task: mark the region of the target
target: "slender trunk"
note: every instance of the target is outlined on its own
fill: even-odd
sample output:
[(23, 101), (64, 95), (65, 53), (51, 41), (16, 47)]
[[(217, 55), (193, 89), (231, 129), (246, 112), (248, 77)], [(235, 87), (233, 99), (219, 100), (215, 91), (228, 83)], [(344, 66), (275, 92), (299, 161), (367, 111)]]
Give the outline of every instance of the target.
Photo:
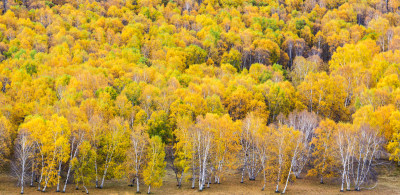
[[(42, 190), (42, 192), (45, 192), (46, 189), (51, 176), (50, 173), (51, 171), (52, 173), (52, 168), (48, 168), (51, 170), (48, 170), (48, 172), (45, 178), (45, 184)], [(52, 161), (50, 162), (54, 162), (56, 157), (56, 153), (55, 152), (57, 151), (54, 151)]]
[(341, 190), (339, 191), (343, 192), (344, 190), (345, 176), (345, 170), (342, 174), (342, 179), (341, 186)]
[(102, 179), (100, 186), (100, 189), (102, 189), (104, 185), (105, 177), (107, 173), (107, 168), (109, 167), (106, 167), (106, 169), (104, 171)]
[(137, 191), (135, 192), (139, 193), (140, 192), (139, 185), (139, 177), (137, 174), (136, 179), (137, 187)]
[(245, 152), (244, 162), (242, 170), (241, 183), (245, 182), (244, 181), (244, 175), (246, 166), (247, 162), (246, 164), (247, 161), (246, 154)]
[(193, 167), (192, 181), (192, 189), (196, 188), (195, 187), (195, 181), (196, 179), (194, 169)]
[(278, 180), (276, 187), (275, 193), (279, 193), (279, 182)]
[(95, 155), (94, 163), (95, 165), (95, 187), (98, 188), (99, 187), (98, 184), (98, 173), (97, 160), (97, 156)]
[(65, 192), (66, 190), (67, 185), (70, 173), (71, 169), (71, 164), (70, 164), (68, 169), (66, 178), (62, 192)]
[(293, 162), (292, 162), (290, 167), (286, 182), (284, 189), (282, 193), (283, 195), (286, 191), (287, 185), (290, 178), (292, 168)]
[(100, 189), (102, 189), (104, 184), (105, 179), (109, 165), (109, 164), (111, 161), (113, 153), (113, 150), (110, 155), (107, 155), (106, 160), (105, 164), (106, 162), (105, 168), (103, 174), (102, 181), (100, 187)]
[(46, 178), (45, 183), (45, 184), (42, 190), (42, 192), (46, 192), (45, 191), (47, 187), (48, 181)]
[(57, 187), (56, 192), (60, 192), (60, 183), (61, 173), (61, 169), (62, 161), (60, 161), (59, 164), (59, 169), (57, 175), (57, 180), (58, 178), (57, 183)]
[(84, 179), (83, 174), (81, 171), (82, 185), (86, 192), (86, 194), (89, 194), (89, 192), (84, 183)]
[(347, 187), (346, 190), (349, 191), (351, 190), (351, 185), (350, 180), (348, 174), (346, 174), (346, 183)]
[[(323, 166), (322, 170), (325, 170), (326, 162), (326, 149), (327, 151), (326, 147), (327, 147), (325, 143), (325, 152), (323, 158)], [(323, 172), (321, 172), (320, 184), (324, 184), (323, 179)]]
[[(280, 178), (282, 163), (280, 159), (279, 160), (279, 167), (277, 179), (277, 183), (275, 193), (279, 193), (279, 188)], [(281, 158), (280, 155), (279, 158)]]
[(266, 175), (265, 170), (264, 168), (263, 174), (264, 180), (264, 184), (262, 190), (263, 192), (266, 186)]
[(36, 190), (40, 191), (42, 189), (40, 187), (43, 176), (44, 167), (43, 156), (42, 157), (42, 164), (40, 178), (38, 182), (38, 189)]
[(78, 150), (79, 145), (80, 147), (80, 142), (82, 142), (82, 137), (78, 143), (77, 142), (76, 148), (73, 155), (72, 154), (73, 149), (74, 151), (74, 147), (73, 143), (75, 142), (75, 137), (72, 142), (72, 148), (71, 152), (70, 161), (67, 173), (66, 179), (64, 184), (63, 191), (61, 192), (65, 192), (66, 190), (66, 188), (69, 178), (71, 172), (72, 164), (71, 164), (73, 159), (76, 157)]
[(30, 187), (33, 187), (33, 178), (35, 177), (34, 172), (35, 174), (34, 168), (34, 164), (33, 162), (32, 168), (31, 179), (30, 183)]
[(298, 142), (293, 155), (290, 168), (289, 171), (286, 182), (284, 189), (282, 193), (284, 194), (286, 191), (287, 185), (290, 178), (291, 173), (293, 166), (294, 163), (297, 155), (297, 151), (299, 146), (299, 142)]
[(25, 193), (24, 192), (24, 182), (25, 168), (25, 159), (22, 159), (22, 168), (21, 179), (20, 183), (21, 187), (21, 194)]
[(182, 179), (182, 175), (179, 179), (178, 183), (178, 187), (181, 188)]
[(86, 194), (89, 194), (89, 192), (86, 186), (84, 184), (82, 185), (86, 192)]
[(150, 184), (148, 190), (147, 194), (150, 194), (151, 185)]

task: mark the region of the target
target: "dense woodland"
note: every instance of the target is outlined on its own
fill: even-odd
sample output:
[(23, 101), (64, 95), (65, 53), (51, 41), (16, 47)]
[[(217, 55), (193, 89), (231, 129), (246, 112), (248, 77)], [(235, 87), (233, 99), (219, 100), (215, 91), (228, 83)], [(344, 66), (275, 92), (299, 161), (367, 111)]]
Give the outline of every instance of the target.
[(178, 187), (184, 184), (201, 191), (213, 183), (222, 183), (228, 174), (240, 174), (243, 185), (250, 180), (262, 180), (265, 185), (276, 186), (276, 192), (286, 193), (289, 184), (299, 178), (317, 177), (320, 182), (335, 182), (339, 191), (372, 189), (377, 183), (376, 167), (380, 160), (395, 162), (400, 160), (400, 0), (156, 0), (48, 0), (2, 0), (0, 23), (0, 160), (3, 173), (17, 178), (22, 194), (25, 186), (33, 186), (42, 191), (65, 191), (68, 183), (89, 192), (92, 187), (103, 188), (105, 180), (126, 178), (133, 191), (151, 192), (152, 188), (162, 186), (166, 169), (174, 170)]

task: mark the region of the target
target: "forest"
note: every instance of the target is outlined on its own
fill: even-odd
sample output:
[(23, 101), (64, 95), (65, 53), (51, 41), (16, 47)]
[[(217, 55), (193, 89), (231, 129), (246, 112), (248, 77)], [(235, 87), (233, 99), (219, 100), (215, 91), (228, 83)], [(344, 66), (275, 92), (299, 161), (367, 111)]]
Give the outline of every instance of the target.
[(43, 192), (69, 192), (67, 186), (75, 186), (87, 193), (93, 189), (101, 189), (111, 180), (122, 180), (132, 187), (132, 192), (150, 193), (163, 185), (167, 171), (173, 172), (176, 188), (192, 188), (194, 192), (217, 188), (232, 175), (238, 176), (237, 185), (246, 185), (253, 180), (262, 181), (257, 190), (281, 193), (289, 192), (298, 179), (315, 178), (318, 183), (329, 183), (336, 186), (337, 192), (373, 190), (378, 183), (379, 173), (376, 168), (384, 162), (394, 169), (400, 165), (400, 0), (2, 0), (0, 22), (0, 173), (15, 180), (21, 195), (29, 186)]

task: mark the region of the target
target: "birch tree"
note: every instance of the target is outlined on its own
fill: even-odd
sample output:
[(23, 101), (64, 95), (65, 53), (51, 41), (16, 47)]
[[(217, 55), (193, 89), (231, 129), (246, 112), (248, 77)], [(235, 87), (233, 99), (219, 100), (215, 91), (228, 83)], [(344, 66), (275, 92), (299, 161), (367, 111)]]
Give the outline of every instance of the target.
[(268, 169), (272, 169), (268, 163), (270, 163), (270, 159), (272, 154), (271, 152), (271, 148), (273, 147), (271, 143), (272, 139), (272, 131), (270, 131), (274, 128), (269, 128), (264, 125), (262, 125), (262, 127), (258, 129), (258, 131), (255, 137), (256, 137), (256, 141), (255, 142), (259, 152), (259, 157), (258, 157), (261, 164), (263, 175), (263, 183), (262, 192), (265, 189), (267, 181), (270, 177), (267, 176), (267, 173)]
[(316, 176), (320, 178), (320, 183), (323, 184), (325, 178), (335, 177), (336, 173), (335, 169), (337, 165), (335, 158), (335, 149), (334, 134), (336, 134), (337, 128), (337, 124), (333, 121), (329, 119), (324, 119), (326, 120), (321, 121), (318, 128), (315, 131), (315, 136), (310, 144), (314, 145), (314, 150), (312, 154), (314, 158), (312, 163), (313, 167), (308, 171), (307, 176)]
[(284, 172), (287, 172), (285, 186), (282, 192), (284, 194), (286, 191), (288, 183), (290, 179), (296, 179), (291, 177), (294, 171), (293, 171), (295, 164), (296, 166), (296, 161), (299, 155), (301, 149), (302, 139), (302, 132), (297, 130), (290, 129), (287, 131), (289, 140), (288, 141), (288, 146), (285, 154), (289, 156), (287, 163), (286, 161), (286, 171)]
[(270, 125), (271, 132), (269, 133), (270, 137), (271, 143), (269, 151), (270, 164), (267, 170), (272, 174), (271, 178), (276, 182), (276, 186), (275, 191), (276, 193), (280, 192), (279, 184), (284, 182), (285, 186), (281, 193), (286, 192), (288, 182), (295, 179), (294, 175), (294, 171), (295, 162), (298, 157), (301, 144), (301, 132), (285, 125), (281, 124), (277, 124), (277, 127)]
[(80, 147), (83, 142), (88, 140), (89, 132), (89, 126), (87, 123), (79, 122), (78, 123), (73, 125), (72, 129), (72, 133), (70, 137), (70, 147), (69, 162), (68, 169), (67, 173), (62, 192), (65, 192), (72, 169), (73, 164), (73, 160), (78, 156)]
[(8, 119), (4, 116), (0, 116), (0, 166), (4, 165), (6, 161), (6, 157), (8, 156), (10, 152), (9, 148), (11, 139), (10, 134), (11, 136), (11, 124)]
[(310, 144), (314, 135), (314, 131), (318, 124), (318, 119), (316, 114), (308, 112), (304, 110), (300, 112), (296, 111), (289, 114), (288, 118), (285, 123), (290, 127), (301, 132), (300, 136), (300, 141), (301, 143), (298, 149), (298, 155), (294, 162), (294, 170), (296, 178), (300, 178), (300, 175), (309, 158), (311, 154), (311, 149), (312, 145)]
[(58, 115), (53, 115), (50, 120), (46, 121), (47, 128), (46, 132), (47, 136), (43, 136), (44, 142), (43, 140), (44, 145), (43, 149), (46, 156), (45, 162), (44, 173), (44, 183), (43, 187), (42, 192), (45, 192), (47, 187), (52, 185), (57, 184), (59, 190), (61, 164), (68, 159), (69, 146), (68, 143), (68, 138), (70, 134), (70, 128), (67, 120), (63, 117), (57, 116)]
[(103, 120), (100, 116), (96, 114), (89, 119), (90, 134), (89, 139), (90, 137), (90, 143), (91, 143), (94, 150), (94, 153), (92, 154), (94, 158), (95, 181), (95, 183), (96, 188), (100, 187), (99, 181), (100, 163), (99, 165), (100, 159), (98, 158), (99, 152), (100, 140), (101, 136), (101, 132), (104, 132), (106, 125), (105, 125)]
[(148, 162), (145, 168), (143, 173), (145, 184), (148, 185), (148, 189), (147, 193), (150, 194), (151, 187), (161, 187), (163, 183), (162, 177), (163, 178), (165, 174), (166, 161), (165, 163), (164, 159), (165, 157), (164, 144), (162, 143), (162, 139), (158, 136), (153, 136), (150, 140), (148, 149), (147, 154), (148, 152)]
[(89, 141), (85, 140), (80, 144), (78, 148), (79, 152), (75, 158), (73, 158), (71, 164), (72, 164), (72, 168), (74, 171), (74, 177), (73, 177), (76, 184), (76, 190), (78, 190), (80, 184), (84, 188), (87, 194), (89, 193), (88, 189), (86, 186), (96, 177), (95, 172), (94, 168), (93, 170), (93, 165), (95, 161), (94, 155), (95, 151), (92, 147), (91, 143)]
[(355, 154), (353, 158), (356, 162), (356, 166), (353, 168), (352, 173), (353, 176), (354, 188), (356, 191), (360, 191), (363, 185), (371, 183), (371, 175), (374, 164), (375, 159), (380, 156), (381, 147), (383, 142), (383, 138), (379, 134), (379, 130), (372, 127), (368, 124), (363, 124), (358, 127), (358, 131), (356, 135), (355, 150)]
[(255, 180), (255, 179), (262, 168), (259, 160), (259, 152), (255, 142), (256, 138), (256, 134), (262, 127), (263, 121), (261, 118), (257, 117), (252, 113), (249, 113), (243, 121), (242, 124), (242, 130), (240, 136), (240, 142), (242, 147), (241, 152), (241, 156), (243, 160), (242, 175), (241, 183), (243, 183), (243, 178), (247, 170), (249, 180)]
[(21, 128), (25, 129), (29, 132), (34, 145), (35, 145), (34, 156), (35, 154), (35, 161), (32, 163), (35, 163), (39, 175), (38, 184), (38, 191), (40, 191), (45, 169), (46, 164), (47, 152), (47, 141), (50, 134), (48, 133), (47, 132), (47, 127), (45, 121), (42, 117), (38, 116), (31, 116), (26, 118), (24, 122), (21, 126)]
[(210, 118), (215, 117), (215, 114), (207, 114), (205, 117), (199, 116), (196, 121), (194, 140), (195, 140), (195, 144), (196, 158), (198, 162), (197, 167), (198, 165), (198, 176), (199, 190), (202, 191), (206, 182), (207, 178), (207, 172), (210, 165), (208, 164), (210, 160), (211, 155), (211, 151), (213, 146), (214, 132), (212, 128), (215, 127), (215, 121)]
[(24, 193), (24, 189), (25, 183), (27, 179), (29, 171), (28, 170), (31, 165), (34, 149), (34, 142), (33, 144), (31, 137), (30, 139), (29, 132), (25, 129), (21, 129), (15, 141), (15, 148), (14, 152), (15, 158), (14, 162), (12, 164), (12, 168), (14, 172), (18, 178), (18, 185), (21, 186), (21, 192), (19, 193), (23, 194)]
[(177, 141), (174, 145), (174, 159), (173, 163), (176, 170), (175, 171), (177, 182), (177, 184), (180, 188), (182, 184), (182, 180), (184, 179), (184, 174), (188, 172), (191, 166), (191, 161), (192, 163), (194, 153), (193, 148), (193, 138), (191, 134), (191, 129), (194, 125), (193, 121), (187, 116), (182, 116), (177, 118), (177, 128), (174, 132), (174, 137), (175, 135)]
[(130, 143), (129, 147), (127, 151), (127, 165), (129, 176), (132, 180), (132, 184), (130, 185), (134, 186), (136, 180), (136, 185), (137, 189), (136, 192), (139, 193), (140, 191), (140, 186), (139, 188), (140, 183), (139, 180), (142, 173), (143, 164), (145, 161), (146, 153), (146, 149), (149, 143), (149, 136), (147, 132), (146, 133), (147, 130), (143, 125), (139, 124), (140, 125), (133, 126), (130, 136)]
[(344, 185), (346, 182), (346, 190), (350, 190), (350, 184), (351, 186), (350, 175), (350, 162), (351, 158), (354, 151), (355, 138), (354, 134), (354, 130), (351, 124), (339, 123), (338, 126), (338, 130), (335, 136), (337, 147), (338, 153), (338, 157), (340, 161), (341, 167), (341, 190), (339, 191), (343, 192), (344, 190)]
[(103, 147), (102, 153), (105, 157), (103, 167), (103, 171), (102, 178), (100, 186), (100, 189), (103, 188), (105, 179), (110, 168), (116, 168), (116, 166), (120, 166), (122, 162), (120, 158), (125, 155), (126, 148), (128, 147), (128, 142), (129, 136), (127, 135), (128, 123), (121, 118), (120, 117), (116, 117), (109, 122), (107, 130), (102, 136)]
[[(234, 123), (230, 117), (230, 116), (226, 114), (216, 119), (216, 123), (217, 127), (213, 128), (215, 137), (214, 136), (213, 144), (214, 146), (211, 161), (213, 161), (213, 165), (214, 167), (210, 170), (214, 170), (214, 183), (220, 184), (221, 179), (226, 171), (225, 169), (229, 166), (236, 164), (236, 160), (233, 154), (236, 154), (240, 147), (239, 144), (239, 131), (240, 123), (238, 122)], [(212, 172), (208, 175), (211, 177)]]

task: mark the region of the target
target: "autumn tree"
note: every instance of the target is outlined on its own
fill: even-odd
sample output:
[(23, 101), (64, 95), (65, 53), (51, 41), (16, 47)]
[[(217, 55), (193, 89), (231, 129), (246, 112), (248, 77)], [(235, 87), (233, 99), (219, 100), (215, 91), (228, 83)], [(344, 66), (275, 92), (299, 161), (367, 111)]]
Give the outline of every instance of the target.
[(161, 187), (163, 183), (162, 179), (165, 174), (165, 170), (166, 164), (164, 160), (165, 155), (164, 146), (162, 139), (158, 136), (153, 136), (150, 140), (147, 153), (148, 155), (148, 161), (143, 173), (145, 184), (149, 186), (148, 189), (147, 193), (150, 194), (151, 187)]
[(102, 169), (103, 171), (101, 182), (99, 188), (103, 188), (105, 179), (108, 174), (118, 175), (120, 170), (122, 169), (122, 162), (124, 162), (125, 155), (125, 151), (128, 145), (128, 140), (129, 136), (127, 136), (127, 132), (129, 128), (127, 122), (122, 119), (117, 117), (109, 122), (106, 132), (103, 132), (101, 139), (104, 145), (100, 153), (105, 157)]
[(138, 124), (140, 125), (134, 126), (133, 127), (130, 137), (130, 143), (129, 147), (127, 151), (127, 156), (126, 161), (128, 172), (128, 176), (132, 181), (131, 185), (134, 186), (136, 180), (137, 189), (137, 192), (140, 192), (139, 184), (139, 179), (142, 174), (143, 170), (143, 166), (146, 159), (146, 149), (149, 142), (149, 136), (148, 134), (145, 126)]
[(0, 165), (4, 165), (7, 160), (10, 150), (9, 150), (11, 138), (11, 125), (9, 121), (6, 117), (2, 116), (0, 118)]
[(307, 175), (311, 176), (315, 176), (320, 178), (320, 183), (323, 184), (324, 182), (324, 178), (330, 178), (335, 176), (337, 163), (335, 159), (335, 148), (336, 142), (335, 144), (334, 136), (337, 130), (337, 124), (333, 121), (329, 119), (325, 119), (320, 122), (319, 127), (315, 131), (315, 137), (312, 138), (311, 144), (315, 146), (315, 148), (312, 154), (313, 158), (313, 168), (308, 171)]
[(177, 128), (174, 132), (177, 141), (174, 145), (174, 161), (173, 161), (175, 172), (177, 179), (178, 186), (181, 187), (182, 181), (184, 178), (184, 174), (188, 172), (191, 167), (191, 163), (194, 159), (193, 158), (193, 145), (194, 143), (193, 136), (191, 133), (190, 128), (194, 128), (194, 125), (190, 117), (186, 116), (180, 116), (177, 121)]
[(12, 164), (12, 168), (14, 172), (18, 178), (18, 185), (21, 186), (21, 192), (19, 193), (23, 194), (24, 192), (24, 188), (26, 180), (27, 182), (28, 177), (29, 169), (31, 166), (34, 149), (34, 145), (26, 129), (21, 129), (17, 138), (14, 151), (15, 155), (15, 160)]

